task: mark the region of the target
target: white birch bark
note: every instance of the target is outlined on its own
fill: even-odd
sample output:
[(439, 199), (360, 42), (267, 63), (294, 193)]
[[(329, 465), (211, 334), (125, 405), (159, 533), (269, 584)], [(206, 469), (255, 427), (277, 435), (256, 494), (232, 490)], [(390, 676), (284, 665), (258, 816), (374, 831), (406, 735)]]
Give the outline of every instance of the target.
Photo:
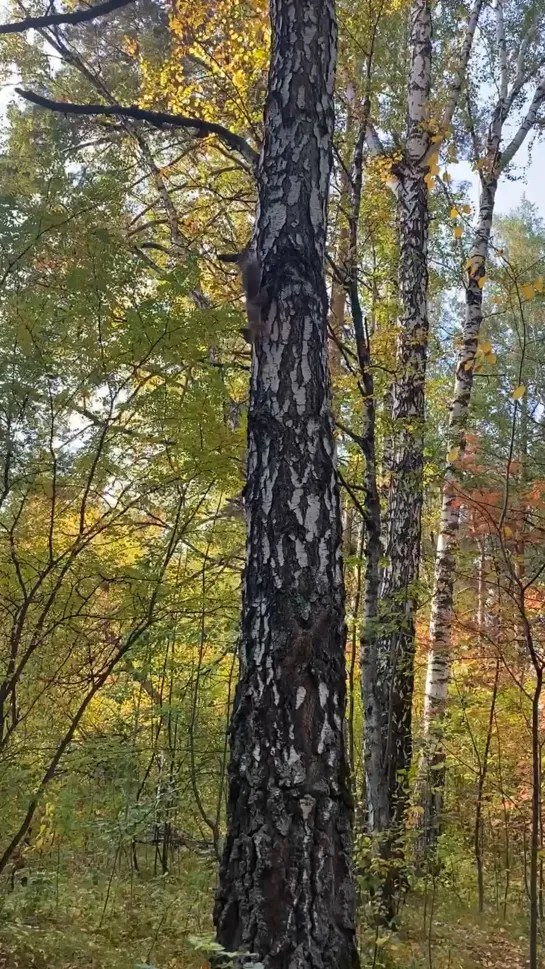
[(450, 656), (455, 569), (460, 521), (460, 508), (459, 499), (462, 488), (456, 455), (462, 454), (465, 446), (465, 436), (473, 379), (473, 373), (483, 315), (482, 309), (483, 293), (479, 281), (484, 276), (491, 232), (497, 180), (482, 179), (478, 226), (470, 257), (472, 269), (467, 283), (465, 319), (462, 345), (457, 363), (449, 421), (449, 453), (443, 487), (441, 513), (436, 550), (423, 721), (424, 743), (420, 767), (419, 787), (422, 809), (422, 851), (435, 843), (438, 832), (438, 818), (441, 808), (444, 768), (440, 739), (440, 725), (447, 699), (450, 670)]
[(383, 573), (380, 591), (380, 613), (366, 616), (361, 652), (362, 694), (365, 715), (364, 748), (368, 828), (370, 832), (380, 834), (388, 829), (396, 812), (394, 805), (398, 792), (398, 764), (410, 758), (410, 715), (412, 692), (412, 645), (414, 641), (414, 601), (411, 589), (418, 572), (422, 486), (422, 440), (424, 409), (424, 386), (428, 324), (427, 309), (427, 284), (428, 199), (425, 178), (427, 169), (426, 158), (430, 143), (427, 127), (431, 73), (431, 8), (429, 0), (414, 0), (411, 13), (411, 67), (408, 88), (408, 125), (404, 159), (396, 169), (400, 250), (400, 296), (403, 307), (397, 356), (398, 378), (394, 387), (392, 412), (394, 436), (385, 541), (389, 562)]
[(505, 31), (502, 0), (497, 0), (496, 19), (500, 86), (500, 96), (491, 118), (482, 166), (479, 217), (470, 256), (465, 298), (466, 305), (462, 344), (457, 362), (453, 395), (450, 407), (448, 453), (443, 487), (440, 523), (437, 540), (430, 622), (423, 723), (424, 739), (418, 786), (421, 805), (423, 809), (421, 850), (434, 847), (439, 830), (444, 774), (444, 758), (441, 741), (441, 723), (446, 707), (450, 675), (454, 588), (460, 521), (459, 497), (463, 490), (463, 483), (457, 461), (466, 446), (466, 432), (473, 382), (474, 369), (483, 316), (483, 299), (482, 280), (485, 276), (498, 180), (499, 176), (511, 162), (537, 120), (540, 108), (545, 98), (545, 80), (538, 83), (530, 105), (518, 130), (503, 152), (501, 146), (503, 130), (513, 104), (523, 85), (523, 53), (527, 39), (521, 41), (516, 77), (509, 92)]
[(449, 450), (453, 460), (448, 459), (443, 488), (441, 515), (437, 544), (430, 626), (430, 660), (428, 665), (424, 715), (424, 730), (439, 712), (445, 700), (448, 681), (448, 660), (451, 630), (454, 567), (455, 563), (453, 558), (460, 521), (460, 507), (459, 500), (462, 484), (459, 471), (458, 458), (465, 446), (465, 435), (473, 382), (473, 375), (483, 315), (483, 291), (479, 283), (485, 273), (497, 186), (497, 180), (482, 179), (478, 225), (470, 256), (471, 270), (466, 290), (466, 304), (462, 346), (458, 358), (449, 418)]
[[(383, 571), (379, 587), (379, 568), (371, 560), (367, 574), (361, 657), (363, 706), (365, 711), (364, 750), (368, 827), (376, 835), (402, 823), (406, 796), (406, 780), (412, 752), (411, 729), (414, 653), (414, 622), (420, 550), (423, 468), (424, 389), (428, 333), (427, 302), (428, 273), (427, 268), (428, 211), (426, 176), (430, 161), (439, 148), (437, 139), (432, 143), (426, 132), (429, 107), (432, 23), (430, 5), (422, 1), (413, 3), (411, 14), (411, 69), (408, 90), (408, 127), (404, 158), (392, 173), (391, 185), (397, 198), (400, 248), (400, 296), (403, 308), (397, 361), (398, 376), (391, 393), (391, 414), (394, 430), (385, 459), (390, 480), (383, 521), (378, 520), (379, 537), (372, 549), (382, 544), (389, 563)], [(483, 0), (475, 0), (469, 17), (451, 87), (439, 129), (441, 139), (447, 136), (463, 87)], [(373, 155), (383, 150), (373, 124), (367, 123), (367, 147)]]

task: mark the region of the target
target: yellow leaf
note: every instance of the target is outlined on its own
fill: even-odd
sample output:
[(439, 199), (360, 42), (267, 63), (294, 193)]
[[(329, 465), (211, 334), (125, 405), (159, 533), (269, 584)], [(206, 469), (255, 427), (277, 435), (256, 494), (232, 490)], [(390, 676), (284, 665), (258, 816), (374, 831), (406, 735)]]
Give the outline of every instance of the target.
[(462, 207), (462, 212), (465, 214), (471, 214), (472, 209), (470, 204), (464, 204)]
[(464, 369), (466, 372), (470, 371), (473, 367), (474, 364), (473, 361), (466, 361), (464, 364)]
[(478, 286), (482, 289), (484, 286), (486, 282), (486, 276), (481, 276), (478, 280)]
[(532, 284), (528, 284), (523, 286), (522, 286), (521, 290), (522, 294), (526, 300), (531, 300), (534, 295), (534, 288)]
[(543, 293), (544, 283), (543, 277), (538, 277), (534, 282), (534, 288), (537, 293)]
[(487, 355), (487, 363), (488, 363), (493, 366), (496, 362), (497, 360), (497, 356), (495, 353), (491, 353)]
[(491, 343), (488, 341), (483, 341), (481, 344), (481, 348), (482, 352), (486, 355), (490, 353), (492, 348)]
[(449, 173), (445, 171), (443, 174), (443, 180), (445, 183), (449, 183), (452, 181), (452, 177)]
[(454, 447), (448, 452), (447, 457), (447, 462), (452, 463), (457, 460), (460, 452), (460, 447)]
[(431, 173), (427, 173), (424, 178), (424, 180), (426, 183), (429, 189), (433, 188), (435, 184), (435, 179)]
[(523, 385), (518, 385), (514, 390), (512, 394), (512, 400), (520, 400), (525, 394), (527, 388)]
[(511, 527), (507, 525), (503, 527), (503, 532), (504, 536), (508, 538), (513, 536), (513, 531)]
[(456, 226), (454, 230), (454, 235), (455, 239), (460, 239), (463, 235), (463, 231), (462, 227), (458, 226)]
[(451, 218), (455, 218), (457, 217), (459, 213), (456, 207), (452, 207), (450, 212), (450, 216)]
[(442, 138), (443, 137), (439, 134), (434, 134), (436, 135), (432, 136), (431, 141), (433, 143), (437, 143), (441, 142)]

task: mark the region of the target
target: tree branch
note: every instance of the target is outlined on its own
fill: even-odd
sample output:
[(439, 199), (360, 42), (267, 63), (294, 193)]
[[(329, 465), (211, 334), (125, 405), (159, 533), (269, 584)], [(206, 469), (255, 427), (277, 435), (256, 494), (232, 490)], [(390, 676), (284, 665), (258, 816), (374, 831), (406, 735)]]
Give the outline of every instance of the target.
[(339, 470), (338, 473), (339, 480), (341, 484), (345, 489), (349, 495), (364, 521), (367, 518), (365, 509), (354, 492), (354, 488), (350, 485)]
[(500, 70), (500, 100), (505, 104), (508, 94), (508, 74), (507, 53), (505, 29), (503, 4), (503, 0), (497, 0), (496, 5), (496, 37), (497, 41)]
[(475, 0), (474, 5), (467, 26), (458, 66), (456, 76), (452, 85), (450, 97), (444, 112), (441, 125), (443, 137), (446, 137), (447, 130), (449, 129), (456, 109), (458, 105), (460, 96), (464, 82), (471, 53), (475, 34), (484, 0)]
[(517, 59), (517, 68), (515, 77), (509, 98), (510, 104), (521, 90), (524, 84), (525, 78), (524, 64), (527, 51), (530, 43), (531, 34), (528, 30), (524, 37), (522, 38)]
[[(385, 148), (376, 129), (369, 118), (366, 123), (364, 139), (369, 153), (372, 158), (384, 157), (388, 157), (388, 152)], [(387, 183), (389, 187), (396, 196), (399, 188), (399, 180), (392, 171), (390, 177)]]
[(200, 139), (214, 134), (229, 148), (240, 153), (255, 168), (259, 158), (258, 154), (245, 139), (219, 124), (181, 115), (145, 110), (135, 106), (128, 106), (93, 104), (76, 104), (68, 102), (58, 102), (29, 91), (17, 88), (15, 92), (31, 103), (55, 112), (83, 116), (112, 116), (123, 117), (146, 122), (156, 128), (171, 127), (192, 129)]
[(501, 154), (499, 164), (499, 171), (503, 171), (508, 166), (523, 143), (528, 133), (536, 123), (539, 110), (545, 99), (545, 77), (536, 88), (531, 104), (517, 132), (507, 147)]
[(368, 118), (365, 133), (365, 139), (367, 146), (369, 152), (373, 158), (384, 156), (386, 153), (376, 129), (370, 120)]
[(31, 29), (37, 29), (52, 26), (70, 24), (77, 24), (90, 21), (133, 3), (136, 0), (105, 0), (105, 2), (78, 11), (23, 18), (25, 19), (7, 24), (0, 24), (0, 34), (7, 34), (25, 31)]

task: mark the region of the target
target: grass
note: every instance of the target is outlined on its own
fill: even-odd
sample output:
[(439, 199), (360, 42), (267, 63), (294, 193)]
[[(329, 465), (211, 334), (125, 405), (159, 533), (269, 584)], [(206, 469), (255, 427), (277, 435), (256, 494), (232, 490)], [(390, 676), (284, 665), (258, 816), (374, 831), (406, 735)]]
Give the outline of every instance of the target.
[[(59, 870), (33, 869), (26, 886), (18, 885), (4, 896), (0, 913), (0, 969), (143, 969), (151, 966), (160, 969), (198, 969), (206, 963), (203, 955), (192, 947), (189, 936), (211, 934), (211, 913), (215, 878), (214, 863), (187, 854), (180, 861), (179, 870), (166, 876), (143, 876), (121, 870), (113, 872), (70, 868)], [(470, 904), (465, 906), (443, 885), (433, 899), (421, 889), (409, 895), (401, 910), (398, 931), (378, 933), (367, 921), (365, 912), (360, 913), (359, 936), (363, 969), (524, 969), (528, 952), (523, 914), (519, 913), (506, 922), (492, 914), (477, 915)]]

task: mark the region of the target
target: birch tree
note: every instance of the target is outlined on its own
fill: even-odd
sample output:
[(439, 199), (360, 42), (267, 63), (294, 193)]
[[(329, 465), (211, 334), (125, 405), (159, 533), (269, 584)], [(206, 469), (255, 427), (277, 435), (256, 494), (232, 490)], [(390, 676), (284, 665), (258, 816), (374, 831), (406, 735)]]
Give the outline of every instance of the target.
[[(396, 371), (391, 393), (391, 436), (385, 447), (385, 470), (389, 479), (387, 504), (381, 525), (381, 540), (386, 563), (378, 578), (378, 562), (372, 576), (368, 576), (361, 650), (362, 696), (365, 714), (364, 747), (368, 830), (376, 836), (388, 832), (383, 852), (391, 854), (393, 833), (402, 829), (407, 793), (407, 775), (412, 753), (411, 721), (415, 635), (423, 492), (425, 384), (428, 331), (428, 191), (437, 175), (440, 145), (450, 127), (461, 93), (483, 2), (476, 1), (470, 11), (457, 63), (438, 123), (431, 123), (430, 93), (432, 62), (432, 19), (430, 3), (419, 0), (412, 4), (410, 18), (410, 65), (407, 96), (407, 127), (401, 160), (391, 167), (391, 185), (396, 195), (399, 242), (399, 299), (401, 304)], [(367, 137), (370, 152), (383, 152), (376, 130), (369, 124)]]
[(228, 828), (215, 912), (218, 941), (231, 953), (245, 948), (267, 967), (347, 967), (356, 964), (351, 868), (351, 806), (342, 725), (345, 702), (344, 634), (340, 512), (327, 372), (327, 301), (324, 270), (327, 196), (331, 165), (336, 27), (333, 0), (271, 0), (272, 47), (263, 145), (258, 174), (259, 199), (255, 241), (268, 299), (265, 310), (269, 335), (258, 341), (253, 353), (249, 410), (246, 501), (247, 545), (240, 651), (241, 672), (232, 723)]
[[(544, 56), (535, 4), (527, 5), (514, 16), (513, 6), (502, 0), (497, 0), (484, 38), (493, 38), (495, 61), (494, 80), (498, 95), (488, 112), (478, 109), (472, 96), (468, 96), (468, 120), (480, 185), (479, 210), (466, 266), (465, 311), (461, 345), (457, 361), (449, 419), (449, 435), (434, 572), (434, 585), (431, 610), (423, 729), (425, 745), (420, 770), (421, 799), (423, 808), (423, 840), (430, 847), (437, 839), (443, 783), (443, 756), (440, 743), (440, 726), (446, 703), (449, 683), (454, 587), (463, 484), (459, 459), (464, 452), (475, 365), (483, 317), (483, 295), (498, 182), (539, 120), (545, 96)], [(518, 127), (511, 129), (518, 116)]]

